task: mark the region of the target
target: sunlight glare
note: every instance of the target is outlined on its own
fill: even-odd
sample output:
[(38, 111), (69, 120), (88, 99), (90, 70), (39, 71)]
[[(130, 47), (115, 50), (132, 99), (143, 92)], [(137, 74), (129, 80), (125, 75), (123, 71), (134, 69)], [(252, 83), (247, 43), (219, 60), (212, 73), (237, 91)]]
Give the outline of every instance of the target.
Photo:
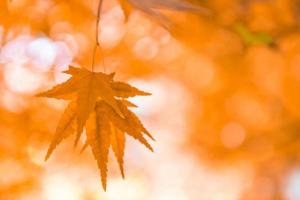
[(80, 191), (78, 187), (69, 180), (67, 176), (58, 174), (54, 175), (53, 173), (53, 175), (49, 175), (44, 181), (44, 195), (46, 200), (80, 200)]

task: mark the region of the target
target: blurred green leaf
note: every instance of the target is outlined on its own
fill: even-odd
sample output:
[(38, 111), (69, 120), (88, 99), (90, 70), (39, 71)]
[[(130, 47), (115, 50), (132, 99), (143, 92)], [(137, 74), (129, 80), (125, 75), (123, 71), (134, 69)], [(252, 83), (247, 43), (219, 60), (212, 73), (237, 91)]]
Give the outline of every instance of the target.
[(264, 32), (260, 32), (256, 33), (252, 32), (244, 25), (240, 23), (238, 23), (234, 25), (234, 30), (239, 34), (242, 39), (246, 44), (246, 45), (250, 45), (261, 44), (269, 45), (273, 43), (273, 38), (268, 34)]

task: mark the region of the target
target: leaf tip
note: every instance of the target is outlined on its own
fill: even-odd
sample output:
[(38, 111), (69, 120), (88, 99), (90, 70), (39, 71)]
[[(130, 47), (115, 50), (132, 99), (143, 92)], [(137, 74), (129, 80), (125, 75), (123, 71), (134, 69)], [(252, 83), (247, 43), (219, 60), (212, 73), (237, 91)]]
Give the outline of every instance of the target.
[(111, 73), (107, 75), (112, 79), (113, 79), (116, 73), (114, 72)]
[(50, 157), (51, 153), (51, 152), (48, 151), (44, 159), (45, 162), (47, 162)]
[(38, 97), (45, 97), (45, 93), (43, 92), (36, 94), (33, 96)]
[(107, 191), (107, 185), (106, 181), (103, 181), (102, 179), (101, 184), (102, 182), (102, 187), (105, 192)]
[(151, 152), (155, 152), (154, 151), (153, 147), (149, 144), (145, 146), (147, 147), (147, 150), (148, 148)]
[(141, 95), (146, 96), (151, 96), (153, 94), (151, 93), (142, 91), (144, 92), (142, 92), (143, 94)]
[(146, 129), (142, 131), (153, 141), (157, 141), (156, 140)]
[(82, 148), (81, 147), (80, 154), (82, 154), (88, 146), (88, 142), (86, 142)]

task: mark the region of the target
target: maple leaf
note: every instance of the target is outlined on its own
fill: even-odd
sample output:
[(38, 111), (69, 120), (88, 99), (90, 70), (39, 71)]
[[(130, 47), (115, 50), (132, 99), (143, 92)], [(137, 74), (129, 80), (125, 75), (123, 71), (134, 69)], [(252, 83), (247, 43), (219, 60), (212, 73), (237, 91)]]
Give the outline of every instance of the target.
[(107, 166), (109, 149), (111, 147), (118, 162), (122, 177), (124, 177), (123, 161), (125, 145), (125, 133), (137, 140), (150, 150), (154, 151), (144, 136), (145, 135), (154, 140), (150, 133), (146, 129), (138, 118), (128, 107), (135, 107), (137, 106), (124, 98), (133, 97), (139, 95), (151, 95), (149, 93), (142, 91), (126, 83), (113, 81), (114, 74), (106, 74), (99, 72), (91, 72), (85, 69), (71, 67), (65, 72), (73, 76), (65, 82), (56, 86), (45, 92), (38, 94), (37, 96), (54, 98), (71, 100), (64, 112), (57, 126), (56, 131), (45, 158), (47, 160), (55, 149), (64, 139), (77, 132), (75, 142), (77, 144), (84, 127), (86, 126), (87, 141), (83, 148), (90, 146), (99, 168), (101, 176), (102, 185), (105, 191), (107, 180)]
[(102, 183), (103, 188), (106, 189), (107, 173), (107, 163), (108, 159), (109, 147), (111, 146), (115, 156), (117, 158), (122, 176), (124, 177), (123, 159), (124, 155), (125, 141), (125, 133), (134, 138), (146, 146), (149, 150), (153, 151), (152, 146), (148, 143), (143, 134), (145, 134), (152, 139), (153, 138), (140, 122), (134, 113), (130, 111), (127, 107), (122, 101), (118, 100), (118, 104), (121, 109), (122, 113), (124, 114), (124, 118), (120, 117), (111, 106), (103, 101), (98, 101), (94, 112), (89, 119), (86, 131), (87, 135), (87, 140), (86, 144), (91, 147), (94, 156), (97, 161), (100, 170)]
[(47, 160), (52, 153), (56, 146), (61, 143), (62, 140), (68, 137), (73, 134), (75, 130), (76, 120), (76, 104), (74, 101), (70, 103), (69, 104), (62, 115), (62, 116), (57, 126), (55, 134), (53, 139), (47, 152), (47, 156), (46, 154), (45, 160)]
[(87, 142), (91, 147), (94, 157), (96, 158), (99, 169), (100, 169), (102, 186), (103, 186), (104, 190), (106, 190), (107, 170), (108, 155), (109, 151), (110, 143), (110, 126), (108, 116), (102, 115), (98, 113), (93, 113), (89, 119), (87, 125)]
[(133, 97), (138, 95), (143, 96), (151, 95), (151, 94), (140, 90), (134, 87), (133, 87), (126, 83), (122, 82), (113, 82), (111, 85), (114, 91), (114, 95), (117, 97), (127, 98), (129, 97)]
[(124, 163), (123, 159), (124, 155), (125, 144), (126, 140), (125, 139), (125, 133), (121, 131), (121, 130), (117, 128), (111, 123), (110, 122), (111, 132), (111, 146), (119, 164), (120, 169), (122, 177), (124, 178), (125, 177), (123, 163)]
[(109, 74), (91, 72), (85, 69), (81, 69), (73, 67), (70, 67), (70, 69), (64, 72), (73, 76), (70, 79), (63, 83), (56, 86), (50, 90), (39, 94), (38, 96), (45, 97), (49, 97), (61, 99), (63, 97), (65, 97), (71, 93), (76, 93), (77, 103), (77, 136), (75, 142), (76, 145), (78, 141), (83, 130), (84, 125), (90, 114), (94, 108), (97, 99), (100, 98), (112, 106), (119, 115), (122, 116), (122, 114), (118, 106), (114, 97), (116, 93), (125, 93), (132, 96), (139, 94), (143, 95), (140, 91), (135, 88), (130, 89), (130, 86), (125, 84), (127, 86), (123, 90), (125, 89), (127, 91), (122, 92), (122, 87), (115, 91), (114, 91), (112, 87), (113, 75)]

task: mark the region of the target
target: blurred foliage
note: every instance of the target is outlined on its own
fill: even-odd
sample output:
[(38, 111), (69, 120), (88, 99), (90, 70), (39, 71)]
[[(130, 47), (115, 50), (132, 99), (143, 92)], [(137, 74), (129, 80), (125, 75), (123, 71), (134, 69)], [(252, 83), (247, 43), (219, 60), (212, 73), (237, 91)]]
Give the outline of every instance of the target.
[[(219, 170), (224, 167), (243, 166), (244, 171), (250, 178), (238, 199), (252, 200), (295, 199), (300, 197), (289, 198), (285, 188), (289, 175), (295, 169), (299, 168), (300, 72), (299, 0), (214, 0), (206, 1), (197, 0), (185, 1), (209, 10), (210, 14), (190, 12), (184, 12), (176, 6), (179, 1), (174, 0), (171, 9), (162, 9), (161, 4), (154, 4), (155, 10), (159, 10), (159, 16), (167, 19), (168, 26), (162, 26), (160, 18), (134, 5), (127, 21), (117, 1), (106, 1), (102, 11), (99, 34), (103, 52), (97, 52), (96, 70), (108, 72), (116, 71), (119, 80), (138, 79), (147, 82), (151, 80), (158, 82), (164, 78), (178, 83), (183, 89), (184, 93), (172, 108), (167, 102), (162, 110), (146, 117), (151, 122), (149, 127), (157, 127), (161, 119), (167, 130), (171, 121), (184, 116), (184, 136), (179, 149), (193, 154), (199, 161), (199, 166), (203, 163), (213, 169)], [(4, 176), (15, 165), (22, 174), (5, 180), (0, 179), (0, 199), (20, 199), (30, 193), (35, 196), (39, 193), (45, 173), (45, 164), (35, 160), (37, 155), (44, 153), (46, 146), (50, 139), (59, 116), (57, 114), (64, 106), (59, 102), (39, 100), (32, 97), (34, 93), (65, 78), (58, 75), (70, 62), (88, 68), (91, 64), (91, 53), (93, 48), (97, 7), (98, 0), (15, 0), (11, 1), (0, 1), (0, 67), (0, 90), (1, 94), (0, 127), (2, 135), (0, 149), (0, 174)], [(37, 40), (61, 52), (44, 69), (38, 59), (50, 57), (41, 53), (48, 49), (36, 50), (32, 42)], [(87, 168), (89, 172), (93, 162), (85, 153), (81, 158), (69, 158), (71, 162), (80, 165), (82, 172)], [(71, 154), (70, 145), (61, 149), (69, 153), (59, 154), (55, 161), (68, 158)], [(175, 90), (166, 91), (171, 100), (181, 93)], [(33, 46), (31, 51), (22, 49), (24, 45)], [(184, 111), (174, 114), (183, 105), (187, 105)], [(150, 169), (154, 175), (160, 163)], [(190, 199), (201, 199), (196, 192)], [(174, 131), (167, 131), (168, 136), (173, 138)], [(93, 194), (87, 192), (86, 196), (93, 198)], [(163, 1), (151, 0), (151, 2), (161, 3)], [(152, 92), (164, 96), (157, 90)], [(193, 184), (201, 180), (190, 180)], [(31, 84), (26, 88), (28, 79)], [(157, 101), (164, 101), (161, 96)], [(69, 60), (65, 60), (67, 54)]]
[(268, 45), (272, 44), (273, 40), (272, 37), (267, 34), (263, 32), (255, 33), (250, 32), (246, 27), (242, 24), (237, 23), (234, 27), (236, 31), (241, 37), (243, 40), (247, 45), (264, 44)]

